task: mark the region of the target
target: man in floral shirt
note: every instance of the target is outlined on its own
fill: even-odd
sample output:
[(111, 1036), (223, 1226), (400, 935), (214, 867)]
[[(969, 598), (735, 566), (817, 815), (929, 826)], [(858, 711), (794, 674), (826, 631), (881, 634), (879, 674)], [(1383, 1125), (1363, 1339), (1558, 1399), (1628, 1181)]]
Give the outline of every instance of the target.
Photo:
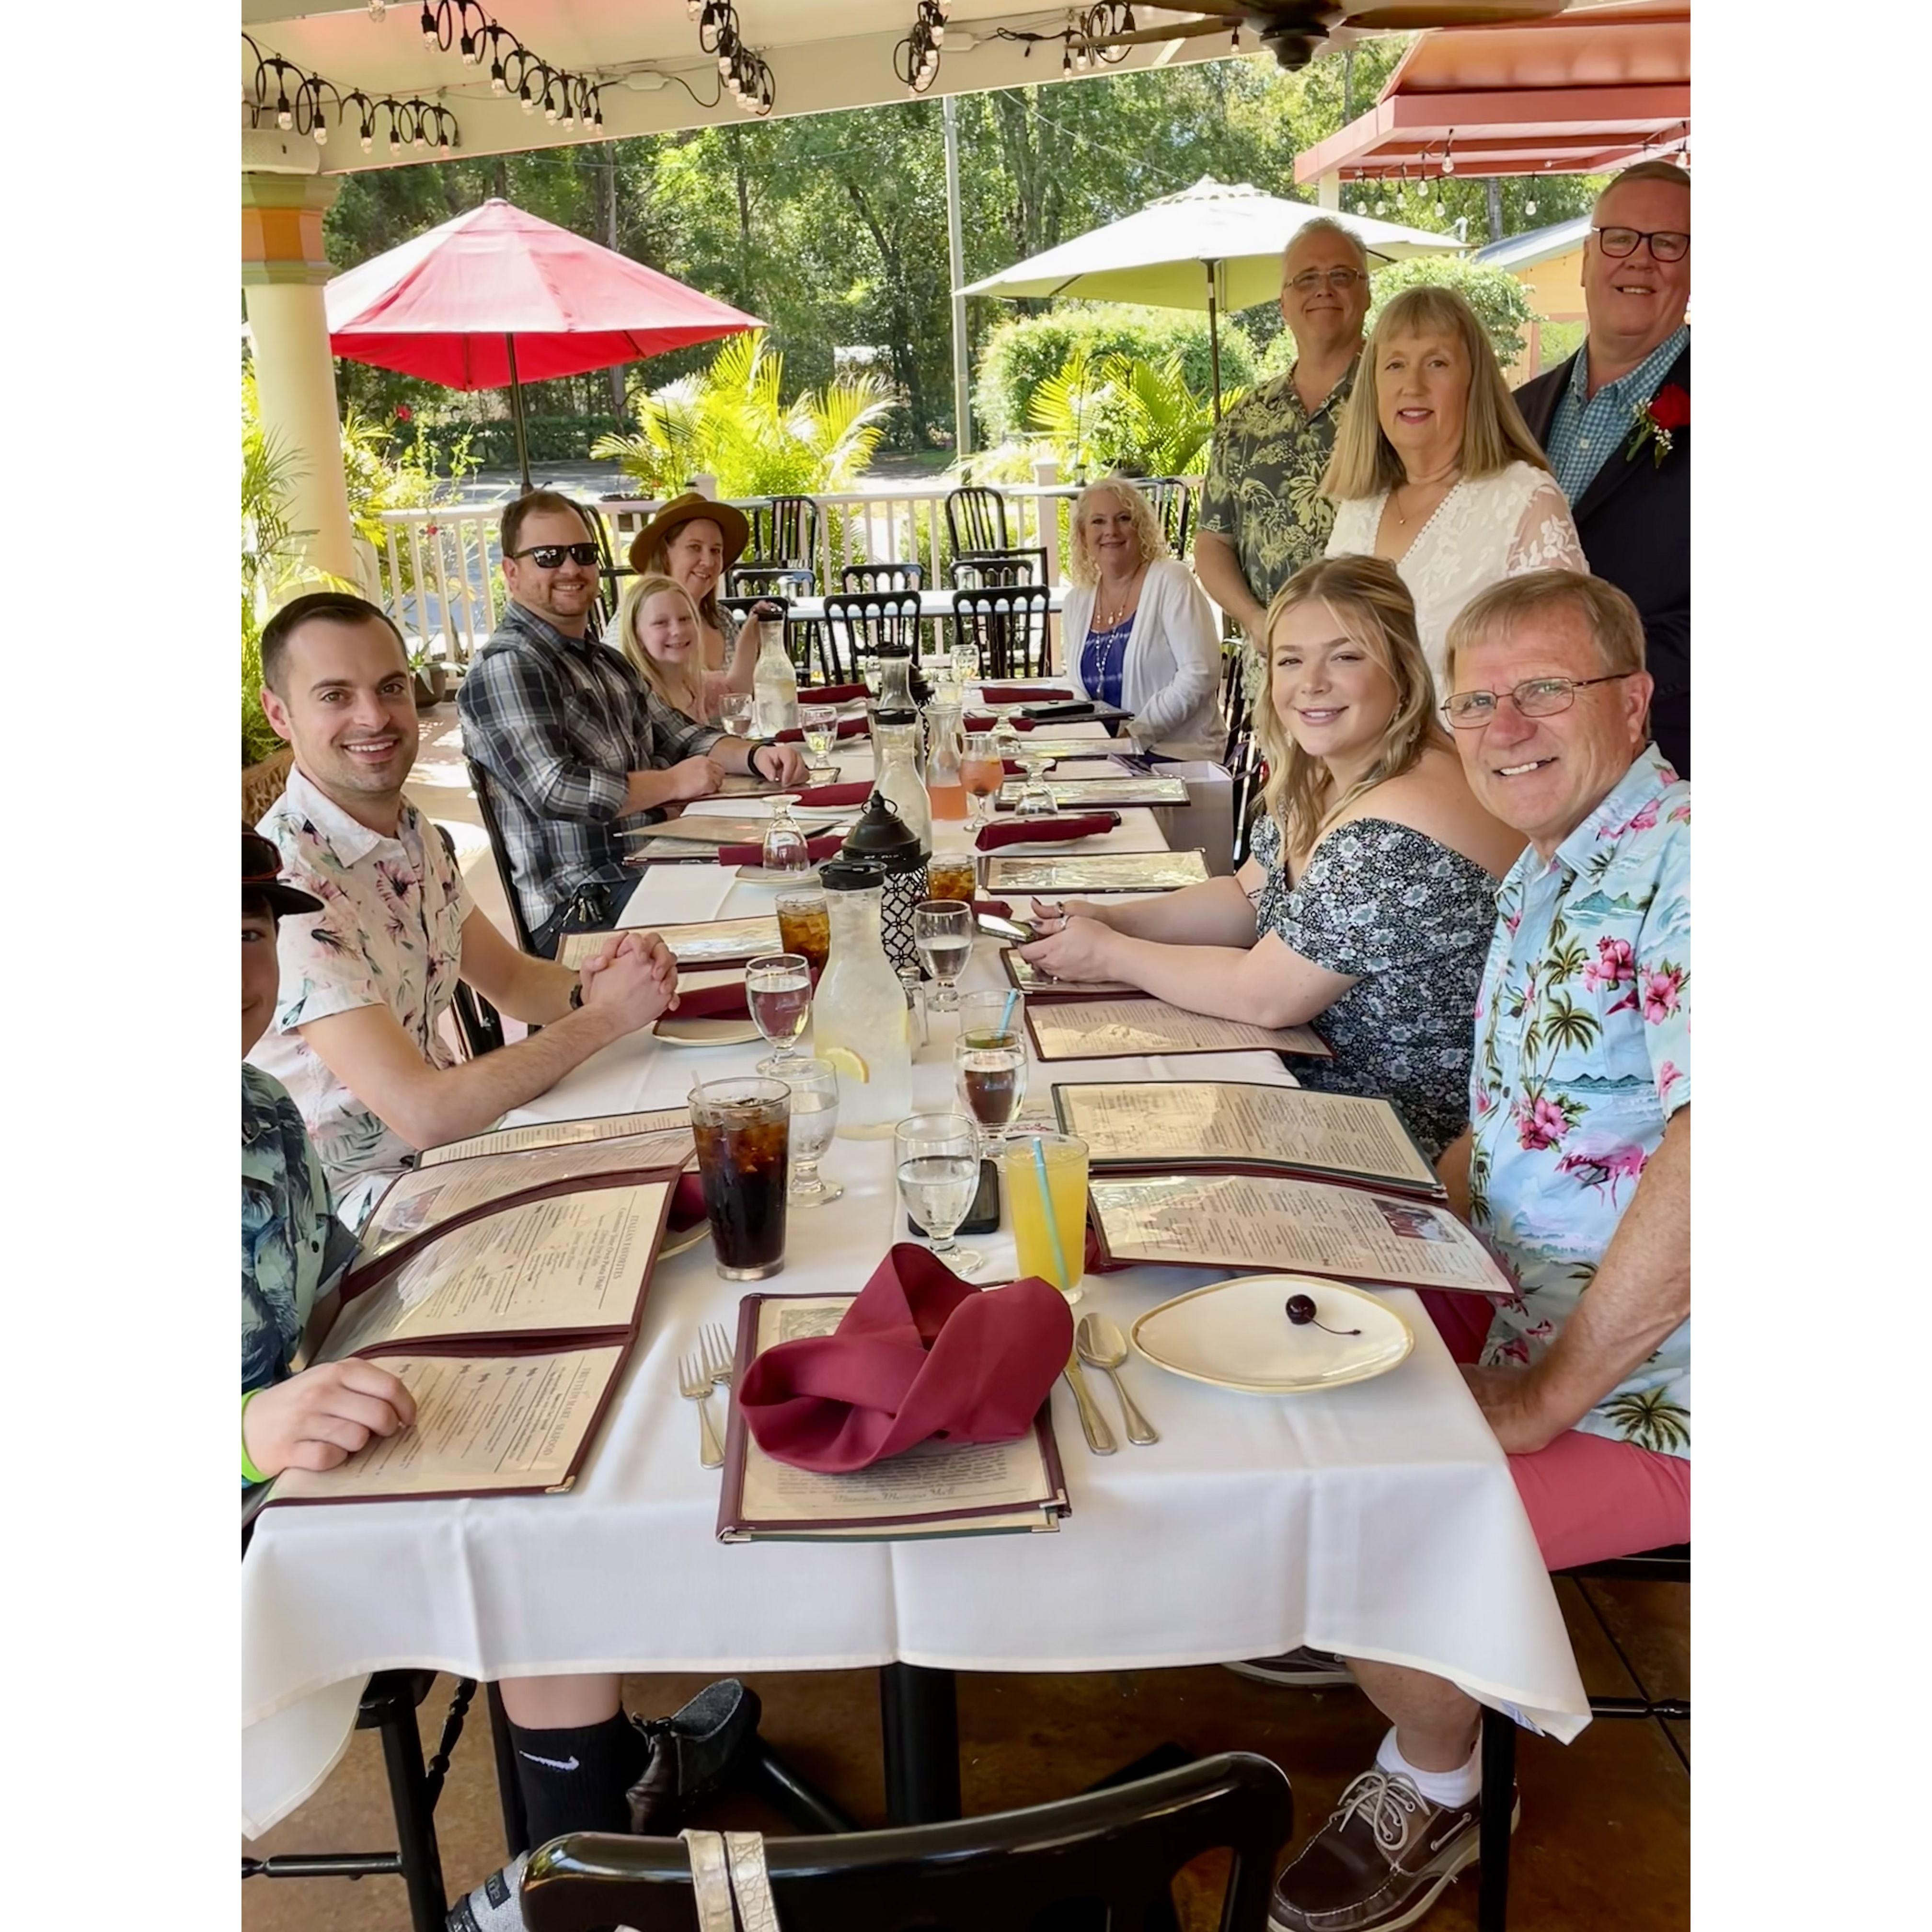
[[(1643, 624), (1631, 600), (1600, 578), (1545, 571), (1504, 580), (1471, 601), (1449, 631), (1448, 715), (1476, 800), (1531, 842), (1498, 890), (1498, 920), (1478, 1001), (1470, 1131), (1444, 1154), (1442, 1176), (1518, 1289), (1494, 1314), (1472, 1298), (1438, 1297), (1432, 1310), (1504, 1452), (1545, 1560), (1552, 1569), (1687, 1540), (1689, 1533), (1690, 791), (1649, 740)], [(1408, 1924), (1477, 1853), (1481, 1806), (1476, 1703), (1454, 1684), (1409, 1668), (1350, 1659), (1357, 1682), (1394, 1724), (1376, 1761), (1277, 1884), (1272, 1922), (1286, 1932), (1346, 1926), (1352, 1932)]]

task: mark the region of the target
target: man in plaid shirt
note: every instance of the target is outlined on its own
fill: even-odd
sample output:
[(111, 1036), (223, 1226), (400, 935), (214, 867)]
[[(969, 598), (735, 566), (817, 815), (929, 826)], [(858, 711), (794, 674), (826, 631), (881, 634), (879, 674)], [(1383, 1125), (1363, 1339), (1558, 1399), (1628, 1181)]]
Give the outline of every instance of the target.
[(736, 740), (670, 707), (651, 692), (624, 656), (589, 635), (590, 610), (597, 590), (597, 551), (586, 520), (566, 496), (536, 490), (507, 506), (501, 522), (502, 568), (510, 598), (502, 623), (470, 667), (458, 696), (466, 756), (485, 774), (532, 948), (550, 957), (580, 888), (602, 888), (603, 914), (614, 922), (640, 876), (622, 867), (619, 821), (661, 820), (664, 806), (716, 792), (725, 772), (747, 772), (788, 784), (803, 778), (802, 754), (767, 740)]

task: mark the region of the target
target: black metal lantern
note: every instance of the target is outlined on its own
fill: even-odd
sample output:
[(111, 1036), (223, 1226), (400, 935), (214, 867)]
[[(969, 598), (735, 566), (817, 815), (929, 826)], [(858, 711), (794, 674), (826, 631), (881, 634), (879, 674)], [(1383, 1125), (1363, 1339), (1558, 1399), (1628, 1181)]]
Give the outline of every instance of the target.
[(919, 837), (882, 791), (874, 789), (861, 817), (842, 847), (839, 856), (844, 860), (870, 860), (884, 867), (884, 876), (881, 906), (881, 935), (887, 958), (896, 971), (920, 964), (914, 933), (914, 911), (917, 904), (928, 896), (926, 868)]

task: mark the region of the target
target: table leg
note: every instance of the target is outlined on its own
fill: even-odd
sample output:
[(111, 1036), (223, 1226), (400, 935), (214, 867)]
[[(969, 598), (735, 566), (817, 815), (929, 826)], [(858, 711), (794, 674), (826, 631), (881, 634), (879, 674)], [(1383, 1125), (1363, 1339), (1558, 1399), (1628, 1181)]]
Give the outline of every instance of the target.
[(880, 1670), (882, 1732), (888, 1816), (895, 1826), (939, 1822), (959, 1817), (961, 1811), (956, 1678), (952, 1671), (893, 1664)]
[(1480, 1742), (1484, 1804), (1480, 1822), (1478, 1912), (1478, 1932), (1505, 1932), (1515, 1782), (1516, 1725), (1508, 1716), (1486, 1707), (1483, 1712)]

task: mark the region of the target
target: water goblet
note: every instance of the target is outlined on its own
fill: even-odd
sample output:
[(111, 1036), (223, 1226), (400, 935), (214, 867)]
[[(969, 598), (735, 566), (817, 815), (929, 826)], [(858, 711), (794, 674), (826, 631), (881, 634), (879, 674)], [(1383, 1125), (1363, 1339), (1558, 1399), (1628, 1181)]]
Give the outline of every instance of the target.
[(761, 1035), (776, 1051), (757, 1066), (759, 1073), (787, 1080), (801, 1058), (796, 1046), (809, 1022), (813, 986), (808, 963), (801, 953), (782, 952), (760, 956), (748, 962), (746, 982), (749, 1013)]
[(742, 740), (750, 736), (754, 721), (755, 698), (749, 693), (727, 693), (719, 699), (718, 715), (720, 726), (732, 737)]
[(837, 707), (830, 704), (801, 704), (799, 713), (800, 724), (812, 767), (816, 771), (831, 765), (836, 740)]
[(936, 983), (930, 1009), (936, 1013), (956, 1011), (958, 1004), (957, 981), (969, 961), (974, 934), (973, 916), (970, 903), (952, 898), (935, 898), (918, 902), (914, 908), (913, 924), (915, 946), (926, 969)]
[(957, 1113), (914, 1115), (900, 1122), (895, 1130), (896, 1168), (899, 1195), (910, 1219), (927, 1234), (933, 1252), (962, 1276), (976, 1274), (986, 1265), (983, 1256), (956, 1246), (954, 1233), (971, 1208), (981, 1180), (978, 1139), (971, 1122)]
[(961, 770), (962, 782), (968, 799), (968, 829), (975, 831), (990, 821), (1004, 774), (1000, 749), (994, 734), (981, 732), (968, 734)]
[(806, 1057), (793, 1060), (782, 1076), (791, 1089), (790, 1150), (792, 1168), (788, 1198), (793, 1207), (814, 1209), (842, 1197), (843, 1187), (821, 1179), (818, 1166), (836, 1133), (839, 1095), (836, 1071), (829, 1061)]

